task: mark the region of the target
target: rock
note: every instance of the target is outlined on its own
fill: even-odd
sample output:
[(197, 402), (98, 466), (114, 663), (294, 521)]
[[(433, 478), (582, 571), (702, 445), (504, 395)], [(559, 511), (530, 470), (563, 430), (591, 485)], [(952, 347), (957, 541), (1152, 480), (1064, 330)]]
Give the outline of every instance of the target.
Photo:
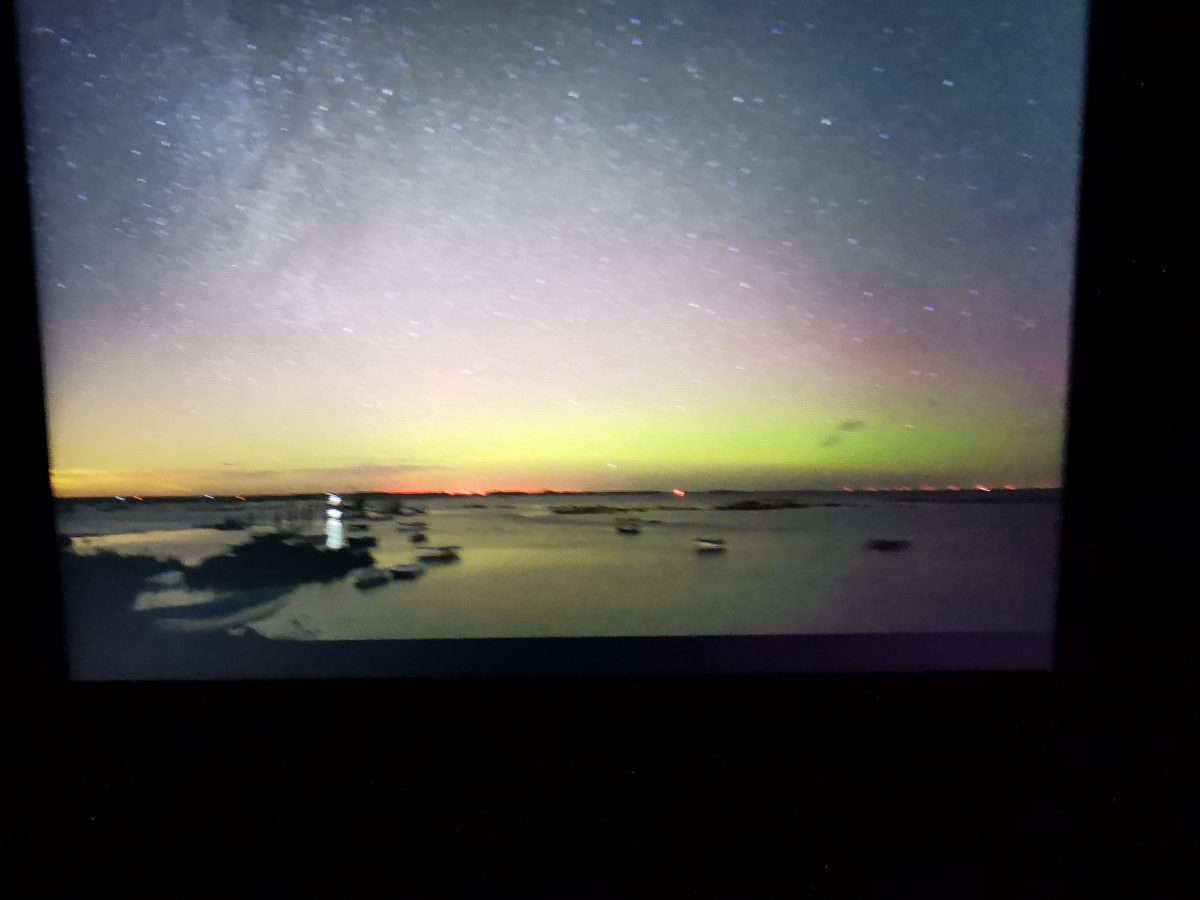
[(888, 552), (893, 552), (908, 549), (912, 546), (911, 542), (906, 540), (892, 539), (880, 539), (876, 538), (867, 542), (866, 547), (873, 550)]
[(804, 508), (804, 505), (793, 501), (780, 499), (769, 499), (763, 500), (749, 499), (729, 504), (716, 506), (715, 510), (732, 511), (760, 511)]
[(305, 544), (288, 543), (283, 536), (276, 534), (255, 535), (251, 542), (233, 547), (228, 553), (207, 559), (187, 572), (189, 587), (218, 590), (242, 590), (263, 586), (290, 586), (308, 582), (331, 581), (342, 577), (352, 569), (371, 564), (372, 560), (368, 551), (360, 547), (352, 547), (336, 550)]
[(585, 515), (615, 513), (642, 512), (644, 508), (636, 507), (620, 507), (601, 505), (567, 505), (563, 506), (553, 506), (549, 509), (554, 513), (560, 515)]

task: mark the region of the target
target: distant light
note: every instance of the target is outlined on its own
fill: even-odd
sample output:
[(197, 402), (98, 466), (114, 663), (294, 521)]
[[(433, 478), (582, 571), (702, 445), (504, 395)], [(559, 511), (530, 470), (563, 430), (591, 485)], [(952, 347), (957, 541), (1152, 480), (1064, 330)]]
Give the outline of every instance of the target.
[(246, 497), (242, 495), (237, 495), (236, 494), (235, 499), (242, 501), (246, 501)]
[(214, 495), (209, 494), (205, 494), (204, 497), (207, 499), (215, 499)]
[(674, 489), (672, 492), (674, 496), (679, 497), (677, 498), (682, 498), (686, 496), (686, 491), (679, 489)]
[(843, 486), (840, 491), (847, 492), (853, 492), (853, 488), (849, 486)]
[(1004, 487), (1005, 490), (1010, 490), (1010, 491), (1019, 489), (1017, 485), (1013, 484), (1005, 484)]
[(343, 499), (338, 495), (334, 494), (328, 494), (328, 503), (335, 506), (340, 505)]
[(950, 491), (958, 491), (962, 489), (958, 486), (954, 485), (948, 485), (946, 489)]
[(144, 499), (140, 496), (132, 495), (132, 499), (136, 501), (141, 501)]
[(126, 498), (122, 496), (116, 496), (115, 499), (119, 501), (125, 501)]
[(341, 519), (343, 514), (342, 515), (342, 511), (335, 509), (327, 509), (327, 516), (332, 519)]
[(975, 489), (980, 491), (989, 492), (992, 490), (991, 488), (981, 484), (976, 484)]

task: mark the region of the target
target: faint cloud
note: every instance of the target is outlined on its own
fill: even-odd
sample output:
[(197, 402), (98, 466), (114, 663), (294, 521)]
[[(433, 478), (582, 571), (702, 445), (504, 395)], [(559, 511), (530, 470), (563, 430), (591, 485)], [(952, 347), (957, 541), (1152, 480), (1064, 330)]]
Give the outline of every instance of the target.
[(369, 463), (341, 466), (311, 467), (293, 469), (269, 469), (226, 471), (220, 473), (227, 478), (242, 477), (256, 479), (276, 477), (286, 479), (290, 482), (300, 480), (333, 485), (341, 485), (343, 490), (363, 490), (362, 483), (401, 477), (419, 472), (439, 470), (449, 468), (443, 465), (428, 463), (398, 463), (390, 464)]
[(855, 432), (861, 430), (866, 427), (866, 423), (860, 419), (850, 419), (842, 422), (838, 425), (835, 431), (819, 442), (818, 446), (823, 447), (831, 447), (839, 445), (843, 440), (844, 434)]
[(398, 463), (396, 464), (363, 464), (348, 466), (309, 469), (303, 471), (318, 473), (324, 472), (363, 476), (392, 474), (445, 469), (450, 467), (432, 463)]
[(341, 466), (310, 467), (294, 469), (243, 469), (236, 463), (221, 461), (206, 469), (156, 469), (120, 470), (73, 468), (52, 469), (51, 478), (55, 492), (60, 495), (85, 496), (136, 493), (152, 495), (161, 493), (197, 495), (202, 493), (247, 490), (237, 486), (239, 482), (254, 482), (254, 490), (263, 493), (330, 489), (349, 490), (366, 490), (419, 473), (452, 469), (454, 467), (433, 463), (406, 462), (389, 464), (369, 463)]

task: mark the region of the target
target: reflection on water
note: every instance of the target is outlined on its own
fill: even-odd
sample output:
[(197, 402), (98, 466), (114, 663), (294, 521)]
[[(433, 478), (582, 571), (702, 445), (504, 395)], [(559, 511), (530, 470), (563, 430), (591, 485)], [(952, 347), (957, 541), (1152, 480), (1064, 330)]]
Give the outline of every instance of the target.
[(133, 608), (136, 612), (149, 611), (172, 610), (196, 606), (198, 604), (210, 602), (216, 598), (217, 594), (212, 591), (191, 590), (184, 588), (176, 589), (143, 591), (136, 596)]
[(155, 627), (164, 632), (190, 632), (223, 630), (245, 625), (275, 615), (287, 605), (288, 597), (282, 596), (221, 615), (174, 616), (161, 618), (155, 622)]
[[(195, 565), (205, 558), (225, 552), (231, 547), (249, 539), (249, 532), (226, 532), (203, 528), (183, 528), (185, 529), (145, 531), (132, 533), (99, 534), (72, 538), (72, 545), (76, 552), (86, 555), (102, 551), (111, 551), (127, 555), (146, 555), (162, 559), (174, 558), (186, 565)], [(130, 526), (137, 527), (139, 523), (131, 519)]]
[(342, 520), (335, 518), (327, 518), (325, 532), (326, 538), (326, 545), (329, 549), (338, 550), (345, 548), (344, 526)]

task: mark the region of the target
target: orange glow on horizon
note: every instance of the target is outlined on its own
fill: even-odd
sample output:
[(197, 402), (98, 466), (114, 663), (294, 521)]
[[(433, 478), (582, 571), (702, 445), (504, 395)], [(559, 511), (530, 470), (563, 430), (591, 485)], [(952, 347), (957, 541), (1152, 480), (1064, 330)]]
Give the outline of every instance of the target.
[[(556, 495), (644, 493), (669, 494), (682, 500), (695, 493), (680, 488), (668, 489), (651, 485), (637, 485), (619, 489), (608, 489), (597, 487), (554, 486), (525, 487), (517, 485), (483, 489), (459, 486), (454, 489), (430, 487), (414, 487), (373, 489), (364, 485), (342, 492), (348, 495), (477, 497), (484, 498), (496, 495), (552, 496)], [(818, 486), (799, 488), (798, 490), (883, 493), (902, 492), (955, 492), (974, 490), (981, 492), (1043, 490), (1061, 490), (1061, 483), (1042, 482), (1024, 485), (1009, 483), (989, 485), (981, 483), (951, 484), (940, 487), (932, 484), (879, 486), (867, 485)], [(324, 491), (301, 491), (282, 489), (258, 492), (249, 495), (228, 493), (154, 492), (147, 495), (115, 495), (116, 500), (128, 502), (145, 501), (146, 497), (155, 500), (176, 497), (181, 499), (201, 497), (215, 499), (224, 496), (241, 502), (265, 497), (304, 496), (328, 493)], [(62, 492), (56, 491), (54, 495), (57, 499), (70, 500), (103, 497), (113, 498), (115, 494)], [(765, 492), (764, 488), (748, 488), (748, 492)], [(709, 489), (703, 488), (699, 493), (704, 494)]]

